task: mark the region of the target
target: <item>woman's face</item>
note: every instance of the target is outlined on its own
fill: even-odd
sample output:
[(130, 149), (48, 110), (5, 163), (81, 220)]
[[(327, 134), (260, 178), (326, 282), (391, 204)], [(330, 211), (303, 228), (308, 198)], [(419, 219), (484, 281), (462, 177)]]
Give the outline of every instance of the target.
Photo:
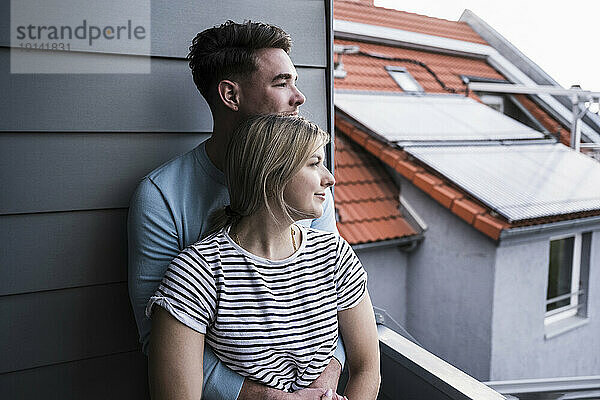
[(323, 146), (313, 153), (300, 170), (288, 183), (285, 187), (283, 195), (286, 203), (294, 209), (304, 213), (304, 215), (291, 215), (296, 220), (311, 218), (317, 218), (321, 216), (323, 212), (323, 206), (325, 199), (325, 189), (334, 185), (335, 181), (333, 176), (324, 164), (324, 159), (325, 155)]

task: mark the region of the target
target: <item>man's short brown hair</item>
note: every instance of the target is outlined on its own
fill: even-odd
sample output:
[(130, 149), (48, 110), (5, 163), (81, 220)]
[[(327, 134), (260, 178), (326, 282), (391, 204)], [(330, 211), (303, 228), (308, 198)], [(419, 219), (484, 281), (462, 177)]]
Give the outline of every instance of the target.
[(216, 85), (223, 79), (235, 80), (247, 76), (258, 69), (255, 51), (264, 48), (280, 48), (289, 54), (292, 42), (290, 36), (282, 29), (273, 25), (257, 22), (248, 21), (242, 24), (229, 20), (223, 24), (203, 31), (197, 34), (190, 47), (190, 52), (187, 57), (196, 86), (209, 104), (213, 102), (213, 97), (216, 93)]

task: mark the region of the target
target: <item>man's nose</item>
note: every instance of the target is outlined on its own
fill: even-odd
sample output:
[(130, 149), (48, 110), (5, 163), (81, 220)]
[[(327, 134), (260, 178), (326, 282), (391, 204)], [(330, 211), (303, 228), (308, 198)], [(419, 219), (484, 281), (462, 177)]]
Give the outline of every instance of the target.
[(296, 87), (294, 87), (295, 89), (294, 94), (292, 98), (292, 105), (298, 106), (302, 105), (305, 101), (306, 99), (302, 92)]

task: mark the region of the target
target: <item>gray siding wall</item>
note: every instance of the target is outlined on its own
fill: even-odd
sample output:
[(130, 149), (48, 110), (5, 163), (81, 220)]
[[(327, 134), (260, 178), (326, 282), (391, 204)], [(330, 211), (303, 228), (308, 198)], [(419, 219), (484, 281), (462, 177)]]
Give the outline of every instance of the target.
[[(6, 398), (34, 398), (45, 397), (66, 399), (147, 398), (146, 360), (139, 350), (136, 328), (127, 293), (127, 267), (126, 220), (129, 197), (143, 176), (172, 157), (189, 150), (205, 139), (212, 128), (212, 121), (207, 105), (194, 87), (185, 57), (190, 41), (198, 31), (230, 19), (241, 21), (245, 19), (262, 20), (280, 25), (292, 35), (294, 46), (291, 56), (299, 72), (299, 86), (308, 99), (301, 112), (325, 128), (331, 128), (329, 26), (331, 2), (326, 0), (264, 1), (259, 5), (253, 1), (203, 1), (180, 0), (176, 2), (152, 1), (152, 45), (151, 74), (10, 74), (9, 23), (9, 1), (0, 4), (0, 85), (2, 92), (0, 99), (0, 227), (0, 322), (0, 393)], [(93, 55), (109, 60), (112, 55)]]
[(407, 289), (406, 285), (407, 267), (407, 253), (402, 252), (396, 247), (386, 247), (380, 248), (363, 249), (356, 252), (364, 267), (368, 275), (368, 289), (373, 305), (384, 310), (399, 324), (406, 327), (406, 299)]
[(493, 331), (491, 370), (491, 380), (508, 380), (513, 379), (600, 375), (600, 321), (598, 313), (600, 307), (600, 230), (592, 233), (590, 260), (588, 302), (588, 320), (587, 324), (548, 339), (545, 338), (544, 316), (547, 287), (549, 255), (549, 238), (539, 239), (535, 241), (511, 246), (502, 246), (498, 248), (495, 273)]
[(490, 372), (492, 304), (494, 281), (495, 243), (457, 217), (399, 175), (394, 173), (402, 194), (425, 221), (428, 226), (424, 241), (409, 256), (407, 274), (407, 313), (406, 328), (427, 350), (479, 380), (488, 380)]

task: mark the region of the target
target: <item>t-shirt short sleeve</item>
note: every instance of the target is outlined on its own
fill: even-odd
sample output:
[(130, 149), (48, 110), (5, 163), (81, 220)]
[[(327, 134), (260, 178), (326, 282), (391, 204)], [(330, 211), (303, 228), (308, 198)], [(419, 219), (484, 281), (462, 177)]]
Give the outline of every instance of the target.
[(341, 311), (352, 308), (359, 304), (364, 297), (367, 291), (367, 275), (360, 261), (349, 244), (343, 238), (339, 237), (338, 242), (335, 276), (337, 295), (337, 310)]
[(200, 333), (206, 333), (206, 328), (214, 318), (215, 314), (217, 298), (215, 280), (210, 266), (192, 245), (178, 255), (171, 263), (159, 287), (149, 301), (146, 308), (146, 315), (150, 318), (155, 304), (162, 307), (183, 324)]

